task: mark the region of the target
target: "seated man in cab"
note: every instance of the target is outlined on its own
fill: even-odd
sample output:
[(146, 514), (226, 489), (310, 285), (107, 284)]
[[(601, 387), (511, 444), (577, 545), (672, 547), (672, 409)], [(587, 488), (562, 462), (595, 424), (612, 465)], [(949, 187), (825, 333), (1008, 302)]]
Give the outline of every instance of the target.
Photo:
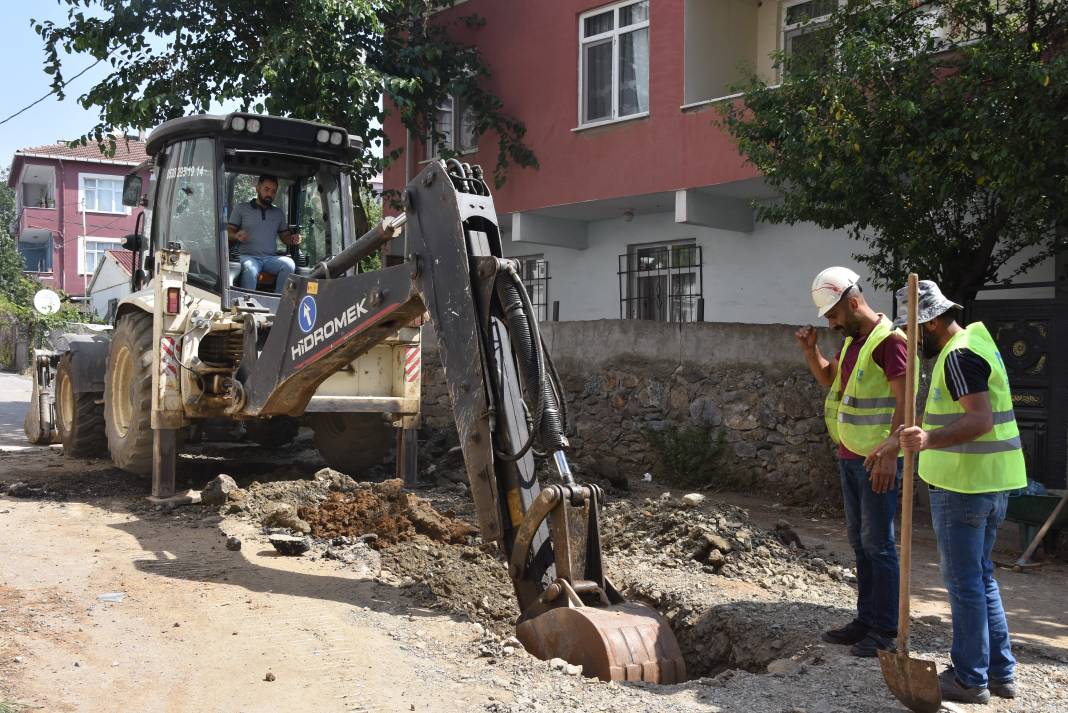
[(264, 272), (276, 275), (274, 291), (281, 294), (287, 278), (296, 270), (292, 257), (277, 254), (277, 240), (292, 247), (301, 243), (300, 233), (290, 230), (282, 210), (273, 205), (278, 188), (278, 179), (270, 175), (263, 175), (258, 178), (255, 198), (248, 202), (235, 205), (228, 219), (228, 235), (231, 242), (237, 241), (241, 265), (238, 287), (255, 291), (260, 273)]

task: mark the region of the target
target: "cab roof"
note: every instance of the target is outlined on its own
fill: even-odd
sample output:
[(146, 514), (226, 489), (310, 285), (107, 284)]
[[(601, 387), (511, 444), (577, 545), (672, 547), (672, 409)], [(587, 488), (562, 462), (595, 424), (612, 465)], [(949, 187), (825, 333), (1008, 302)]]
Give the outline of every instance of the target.
[[(242, 147), (282, 151), (349, 163), (358, 158), (363, 145), (361, 139), (349, 135), (346, 130), (332, 125), (284, 117), (237, 112), (225, 115), (202, 114), (168, 120), (152, 131), (147, 141), (146, 150), (153, 157), (169, 143), (187, 138), (207, 136), (224, 136), (229, 142)], [(259, 131), (236, 130), (234, 122), (238, 118), (242, 119), (246, 128), (250, 119), (258, 119), (260, 126)], [(318, 137), (324, 129), (328, 136), (340, 131), (342, 137), (340, 144), (320, 141)]]

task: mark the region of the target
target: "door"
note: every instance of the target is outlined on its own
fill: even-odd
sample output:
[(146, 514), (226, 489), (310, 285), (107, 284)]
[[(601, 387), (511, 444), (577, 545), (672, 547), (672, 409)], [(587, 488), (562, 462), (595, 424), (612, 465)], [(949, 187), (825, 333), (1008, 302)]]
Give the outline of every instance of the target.
[(1016, 418), (1020, 429), (1029, 477), (1042, 483), (1048, 488), (1066, 488), (1066, 457), (1068, 453), (1068, 372), (1061, 360), (1068, 357), (1068, 304), (1054, 300), (977, 300), (970, 303), (967, 322), (982, 321), (992, 334), (1002, 355), (1009, 376)]

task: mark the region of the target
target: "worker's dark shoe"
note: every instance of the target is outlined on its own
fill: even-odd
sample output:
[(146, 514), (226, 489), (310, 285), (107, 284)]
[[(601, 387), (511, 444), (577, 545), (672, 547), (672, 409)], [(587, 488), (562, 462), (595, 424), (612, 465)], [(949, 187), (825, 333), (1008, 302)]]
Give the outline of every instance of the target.
[(895, 649), (895, 639), (884, 635), (870, 629), (865, 638), (850, 647), (850, 652), (853, 656), (862, 657), (876, 657), (878, 650), (882, 650), (891, 651)]
[(989, 692), (994, 696), (1006, 699), (1014, 699), (1016, 696), (1016, 690), (1015, 681), (1010, 681), (998, 683), (991, 681), (988, 686)]
[(840, 645), (852, 645), (857, 643), (864, 639), (869, 631), (869, 627), (858, 620), (855, 619), (848, 624), (842, 627), (826, 631), (821, 635), (821, 639), (825, 642)]
[(950, 666), (939, 675), (939, 681), (941, 693), (943, 700), (955, 701), (965, 703), (985, 704), (989, 702), (991, 694), (988, 688), (970, 688), (963, 685), (956, 677), (954, 668)]

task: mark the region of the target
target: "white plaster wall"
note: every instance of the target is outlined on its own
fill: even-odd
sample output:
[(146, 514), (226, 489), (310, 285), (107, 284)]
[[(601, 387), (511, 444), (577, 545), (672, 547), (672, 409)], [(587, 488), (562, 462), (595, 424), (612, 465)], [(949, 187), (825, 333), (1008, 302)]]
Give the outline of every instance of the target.
[(811, 281), (820, 270), (831, 265), (849, 266), (861, 275), (866, 296), (876, 309), (890, 314), (893, 299), (888, 292), (875, 290), (867, 284), (867, 272), (849, 256), (863, 246), (849, 239), (844, 232), (824, 230), (811, 225), (785, 226), (758, 224), (751, 234), (675, 224), (673, 213), (636, 215), (631, 223), (616, 219), (589, 223), (588, 249), (580, 250), (513, 242), (505, 235), (505, 253), (510, 256), (542, 254), (550, 263), (549, 301), (559, 301), (561, 321), (620, 318), (618, 258), (631, 245), (692, 238), (702, 247), (704, 270), (705, 321), (762, 324), (821, 324), (810, 297)]
[(89, 296), (90, 308), (95, 315), (102, 317), (106, 316), (109, 299), (120, 299), (130, 293), (130, 276), (118, 265), (112, 260), (105, 257), (99, 272)]
[[(1023, 288), (1007, 290), (992, 290), (979, 292), (976, 299), (990, 300), (1009, 299), (1052, 299), (1055, 295), (1055, 289), (1051, 287), (1039, 288)], [(1013, 284), (1024, 284), (1030, 282), (1052, 282), (1055, 278), (1055, 259), (1048, 259), (1032, 268), (1025, 274), (1012, 279)], [(999, 279), (1007, 279), (1026, 261), (1038, 253), (1038, 249), (1024, 250), (1008, 262), (999, 272)]]
[(757, 66), (757, 5), (751, 0), (687, 0), (685, 7), (685, 85), (684, 102), (689, 103), (725, 96), (729, 91), (728, 86), (741, 78), (741, 66), (751, 70)]

